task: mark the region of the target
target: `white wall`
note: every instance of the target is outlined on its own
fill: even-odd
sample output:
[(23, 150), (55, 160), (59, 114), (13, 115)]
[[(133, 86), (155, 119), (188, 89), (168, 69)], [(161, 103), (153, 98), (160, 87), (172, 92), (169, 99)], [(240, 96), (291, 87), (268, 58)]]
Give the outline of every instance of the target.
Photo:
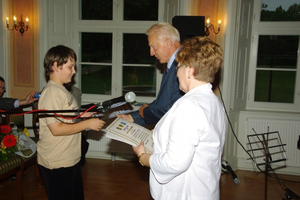
[[(2, 15), (1, 14), (2, 19), (0, 22), (0, 76), (1, 76), (6, 80), (8, 80), (9, 76), (9, 66), (8, 68), (9, 60), (9, 53), (8, 55), (9, 50), (8, 48), (9, 40), (7, 32), (8, 31), (6, 27), (6, 17), (9, 16), (7, 12), (7, 9), (5, 9), (7, 6), (7, 1), (5, 0), (0, 2), (0, 8)], [(9, 91), (8, 89), (4, 96), (7, 97), (9, 96)], [(6, 81), (6, 88), (9, 88), (9, 81)]]

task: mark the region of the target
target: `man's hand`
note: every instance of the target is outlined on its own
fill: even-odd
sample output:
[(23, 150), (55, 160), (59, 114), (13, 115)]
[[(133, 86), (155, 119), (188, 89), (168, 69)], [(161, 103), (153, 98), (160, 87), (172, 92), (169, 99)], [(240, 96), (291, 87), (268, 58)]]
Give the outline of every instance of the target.
[(35, 98), (35, 96), (37, 92), (30, 92), (26, 97), (25, 99), (21, 100), (19, 100), (19, 106), (26, 105), (33, 103), (35, 101), (39, 99), (37, 98)]
[(115, 116), (121, 118), (130, 122), (134, 122), (134, 120), (130, 114), (126, 114), (118, 115), (118, 114)]
[(139, 109), (139, 113), (142, 118), (144, 119), (144, 115), (143, 112), (144, 108), (148, 107), (148, 104), (143, 104)]

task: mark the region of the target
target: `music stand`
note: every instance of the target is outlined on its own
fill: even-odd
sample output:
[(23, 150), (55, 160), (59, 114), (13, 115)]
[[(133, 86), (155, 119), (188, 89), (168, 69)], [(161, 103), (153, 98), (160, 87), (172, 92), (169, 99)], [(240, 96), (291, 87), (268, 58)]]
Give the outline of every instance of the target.
[[(255, 163), (258, 168), (265, 174), (265, 200), (267, 200), (267, 188), (268, 176), (269, 170), (270, 170), (274, 171), (271, 166), (272, 163), (282, 162), (287, 160), (286, 152), (284, 148), (287, 144), (282, 144), (281, 138), (279, 133), (278, 131), (270, 132), (269, 131), (266, 133), (262, 133), (250, 135), (247, 136), (250, 148), (251, 149), (247, 151), (252, 153), (252, 159)], [(265, 170), (261, 170), (259, 166), (265, 166)], [(253, 130), (255, 133), (254, 129)]]

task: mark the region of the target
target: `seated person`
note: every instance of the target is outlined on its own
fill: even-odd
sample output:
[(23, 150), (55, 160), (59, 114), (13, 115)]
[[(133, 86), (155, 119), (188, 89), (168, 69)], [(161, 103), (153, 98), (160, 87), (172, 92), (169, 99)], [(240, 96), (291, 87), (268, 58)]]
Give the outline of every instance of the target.
[(18, 107), (30, 104), (37, 100), (39, 98), (35, 98), (35, 96), (36, 92), (30, 92), (26, 97), (25, 99), (6, 98), (0, 98), (0, 109), (2, 109), (6, 110), (18, 108)]
[(35, 97), (36, 92), (31, 92), (27, 95), (25, 99), (21, 100), (13, 98), (2, 98), (4, 94), (6, 91), (5, 85), (5, 81), (3, 77), (0, 76), (0, 109), (5, 109), (5, 110), (18, 108), (20, 106), (27, 105), (33, 103), (33, 102), (38, 99), (36, 98)]

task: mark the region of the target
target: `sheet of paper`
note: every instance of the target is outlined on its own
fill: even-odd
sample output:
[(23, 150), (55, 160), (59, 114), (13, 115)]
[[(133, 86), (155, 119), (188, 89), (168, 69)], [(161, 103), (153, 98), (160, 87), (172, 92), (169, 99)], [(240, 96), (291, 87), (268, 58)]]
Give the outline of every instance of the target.
[(130, 145), (137, 146), (139, 145), (141, 141), (144, 141), (145, 149), (147, 153), (152, 154), (153, 152), (153, 144), (152, 131), (149, 130), (137, 124), (133, 123), (132, 123), (121, 118), (117, 118), (106, 128), (106, 132), (105, 136), (112, 139), (120, 141), (126, 143)]

